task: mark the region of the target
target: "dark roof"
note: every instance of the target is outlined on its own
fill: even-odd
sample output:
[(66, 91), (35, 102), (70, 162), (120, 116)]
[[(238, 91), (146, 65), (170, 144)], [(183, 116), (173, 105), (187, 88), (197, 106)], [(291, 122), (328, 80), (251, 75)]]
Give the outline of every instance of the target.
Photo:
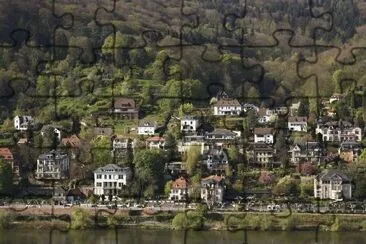
[(136, 106), (134, 99), (128, 98), (117, 98), (116, 100), (115, 98), (114, 104), (114, 108), (135, 108)]
[(206, 134), (211, 135), (223, 135), (232, 136), (236, 136), (236, 133), (233, 132), (229, 130), (225, 129), (216, 129), (212, 132)]
[(241, 106), (241, 105), (237, 99), (222, 99), (218, 101), (214, 106)]
[(103, 167), (101, 167), (95, 170), (94, 173), (111, 172), (126, 172), (130, 171), (130, 168), (128, 167), (123, 168), (117, 165), (113, 164), (109, 164)]
[(67, 153), (56, 150), (51, 150), (50, 152), (39, 155), (38, 158), (39, 160), (43, 160), (50, 159), (50, 158), (54, 160), (55, 159), (60, 159), (64, 158), (68, 156)]
[(323, 171), (319, 176), (320, 180), (324, 181), (328, 181), (332, 179), (334, 176), (338, 176), (341, 177), (342, 181), (346, 182), (350, 182), (350, 178), (343, 173), (335, 170), (325, 170), (327, 171)]
[(111, 136), (113, 134), (113, 130), (112, 128), (104, 127), (97, 127), (93, 128), (93, 130), (94, 134), (98, 135)]
[(265, 128), (255, 128), (254, 130), (254, 134), (263, 135), (269, 134), (273, 134), (273, 128), (269, 128), (267, 127)]
[(157, 127), (157, 123), (156, 122), (148, 121), (140, 121), (139, 123), (139, 127)]
[(289, 117), (288, 120), (288, 122), (307, 122), (307, 117)]
[(259, 151), (266, 152), (272, 152), (274, 151), (273, 147), (272, 147), (265, 143), (254, 143), (249, 146), (249, 150), (253, 150), (257, 152)]

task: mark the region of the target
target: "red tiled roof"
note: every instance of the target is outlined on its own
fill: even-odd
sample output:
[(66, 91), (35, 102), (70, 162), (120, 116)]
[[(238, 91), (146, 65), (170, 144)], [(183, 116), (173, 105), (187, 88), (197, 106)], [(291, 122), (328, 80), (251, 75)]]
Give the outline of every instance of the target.
[(188, 182), (185, 178), (181, 177), (177, 179), (173, 182), (172, 187), (173, 188), (187, 188), (188, 186)]
[(80, 146), (81, 142), (79, 138), (75, 135), (71, 135), (73, 136), (67, 137), (62, 139), (62, 144), (66, 145), (70, 145), (72, 147), (76, 148)]
[(6, 160), (13, 160), (13, 158), (14, 160), (13, 155), (9, 148), (0, 148), (0, 157), (4, 158)]
[(151, 137), (146, 140), (148, 141), (164, 141), (166, 140), (162, 137), (156, 136), (152, 137)]

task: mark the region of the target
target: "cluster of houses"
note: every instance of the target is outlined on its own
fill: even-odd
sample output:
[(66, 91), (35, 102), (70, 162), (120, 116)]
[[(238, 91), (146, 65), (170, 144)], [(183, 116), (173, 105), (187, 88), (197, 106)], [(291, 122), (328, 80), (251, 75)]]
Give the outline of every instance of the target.
[[(198, 117), (187, 115), (179, 119), (182, 139), (177, 142), (177, 151), (182, 154), (187, 153), (190, 148), (196, 147), (201, 154), (201, 162), (205, 169), (208, 176), (201, 179), (201, 199), (215, 203), (223, 201), (225, 189), (224, 180), (225, 171), (229, 165), (228, 148), (240, 144), (242, 137), (241, 131), (232, 131), (225, 128), (206, 128)], [(258, 125), (252, 132), (251, 143), (245, 148), (240, 148), (240, 153), (245, 153), (250, 165), (267, 167), (281, 165), (277, 157), (274, 145), (276, 141), (276, 132), (272, 125), (281, 114), (288, 114), (287, 128), (290, 133), (309, 133), (308, 121), (307, 117), (297, 115), (301, 102), (294, 103), (289, 107), (280, 107), (272, 109), (261, 108), (249, 103), (243, 105), (236, 99), (231, 99), (225, 92), (221, 92), (212, 106), (213, 116), (238, 116), (250, 110), (256, 114)], [(314, 133), (320, 135), (323, 142), (338, 143), (338, 155), (345, 161), (351, 163), (356, 161), (361, 152), (362, 129), (344, 121), (325, 121), (319, 120)], [(128, 150), (133, 150), (136, 145), (136, 137), (143, 137), (147, 148), (152, 149), (166, 150), (166, 139), (157, 133), (160, 127), (156, 121), (140, 120), (134, 135), (114, 135), (111, 128), (94, 127), (94, 134), (111, 137), (111, 153), (116, 156)], [(129, 184), (132, 179), (132, 169), (114, 164), (109, 164), (94, 170), (94, 188), (93, 193), (97, 195), (117, 195), (122, 188)], [(35, 176), (36, 180), (57, 180), (68, 179), (70, 172), (70, 159), (76, 158), (75, 154), (68, 154), (61, 150), (53, 150), (38, 156)], [(337, 199), (342, 197), (351, 198), (351, 190), (350, 179), (338, 172), (329, 172), (321, 175), (314, 180), (314, 197)], [(328, 156), (325, 147), (318, 141), (314, 140), (290, 145), (288, 152), (290, 162), (297, 164), (301, 162), (308, 162), (319, 163)], [(185, 162), (166, 162), (166, 171), (177, 178), (173, 182), (171, 192), (169, 196), (171, 200), (182, 201), (186, 200), (190, 193), (190, 182), (181, 175), (186, 175)], [(139, 119), (139, 110), (134, 100), (130, 98), (117, 98), (114, 102), (111, 112), (121, 118), (135, 120)], [(58, 141), (64, 146), (77, 149), (81, 146), (81, 141), (77, 135), (65, 137), (60, 127), (47, 125), (40, 130), (43, 137), (45, 131), (53, 130)], [(14, 129), (21, 131), (26, 131), (32, 128), (34, 120), (30, 115), (14, 117)], [(0, 156), (12, 162), (14, 172), (19, 175), (19, 166), (14, 164), (10, 150), (0, 149)]]

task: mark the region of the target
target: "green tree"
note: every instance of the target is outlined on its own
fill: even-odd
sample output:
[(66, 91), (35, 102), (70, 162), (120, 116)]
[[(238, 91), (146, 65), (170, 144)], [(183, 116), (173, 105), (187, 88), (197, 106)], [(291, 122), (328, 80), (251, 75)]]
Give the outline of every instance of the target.
[(165, 147), (167, 150), (167, 161), (169, 162), (174, 159), (177, 154), (177, 143), (175, 138), (172, 133), (168, 132), (165, 139)]
[(167, 181), (164, 187), (164, 193), (166, 197), (168, 197), (171, 191), (173, 181), (169, 180), (171, 181)]
[(141, 191), (145, 193), (144, 195), (152, 197), (158, 193), (161, 193), (163, 189), (164, 177), (164, 171), (166, 159), (166, 155), (162, 151), (158, 150), (150, 150), (147, 149), (136, 152), (133, 163), (135, 167), (135, 175), (139, 181)]
[(113, 160), (111, 150), (112, 150), (111, 143), (110, 139), (108, 137), (104, 136), (99, 136), (97, 137), (91, 141), (92, 152), (93, 162), (97, 164), (98, 165), (105, 165), (109, 163), (112, 163)]
[(72, 211), (72, 215), (71, 228), (74, 229), (85, 229), (89, 228), (92, 224), (92, 220), (91, 220), (89, 212), (86, 210), (81, 208), (77, 208)]
[(3, 194), (8, 195), (12, 193), (13, 189), (13, 174), (11, 165), (7, 162), (4, 159), (0, 158), (0, 194)]
[(300, 193), (300, 189), (298, 180), (295, 179), (290, 176), (286, 176), (282, 178), (278, 182), (273, 189), (273, 193), (276, 195), (283, 195), (288, 196), (290, 195), (294, 196), (298, 196)]
[(193, 175), (196, 173), (197, 169), (198, 166), (199, 168), (200, 154), (200, 146), (197, 146), (193, 145), (191, 146), (190, 146), (187, 152), (186, 168), (189, 175)]

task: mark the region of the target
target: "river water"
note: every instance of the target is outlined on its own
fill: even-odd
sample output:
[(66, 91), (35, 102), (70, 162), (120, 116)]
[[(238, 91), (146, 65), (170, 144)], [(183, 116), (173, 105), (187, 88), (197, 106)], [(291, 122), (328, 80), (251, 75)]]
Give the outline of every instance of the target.
[(0, 231), (0, 244), (87, 244), (91, 243), (104, 244), (114, 244), (118, 243), (135, 244), (193, 244), (241, 244), (245, 243), (250, 244), (310, 244), (314, 243), (321, 244), (359, 244), (366, 243), (366, 233), (358, 232), (340, 232), (336, 233), (324, 232), (319, 232), (318, 237), (313, 231), (279, 232), (258, 232), (250, 231), (245, 235), (244, 231), (240, 232), (214, 231), (198, 231), (200, 232), (190, 231), (186, 233), (180, 231), (158, 230), (126, 229), (121, 229), (117, 230), (94, 230), (62, 232), (56, 231), (50, 232), (39, 230), (10, 230)]

